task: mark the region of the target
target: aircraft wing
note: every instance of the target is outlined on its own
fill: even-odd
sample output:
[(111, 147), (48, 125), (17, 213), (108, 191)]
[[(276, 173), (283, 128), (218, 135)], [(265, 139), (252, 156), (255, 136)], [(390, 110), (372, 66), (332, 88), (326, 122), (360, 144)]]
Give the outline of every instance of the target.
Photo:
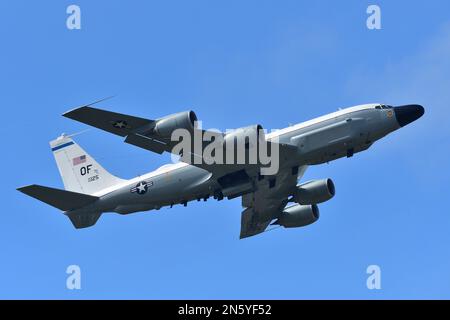
[[(89, 125), (117, 135), (125, 138), (125, 142), (150, 151), (160, 154), (165, 151), (170, 153), (177, 142), (170, 141), (170, 139), (164, 138), (157, 135), (152, 131), (157, 121), (109, 111), (87, 106), (83, 106), (67, 112), (63, 114), (63, 116)], [(208, 132), (213, 136), (223, 134), (214, 132)]]
[(63, 116), (89, 125), (103, 130), (123, 137), (127, 136), (134, 131), (145, 126), (151, 125), (155, 121), (152, 120), (136, 117), (119, 113), (108, 111), (87, 106), (83, 106), (64, 113)]
[(266, 178), (259, 182), (257, 191), (242, 196), (242, 205), (244, 208), (241, 218), (241, 224), (240, 239), (256, 235), (265, 231), (273, 219), (275, 219), (280, 215), (287, 204), (289, 196), (292, 194), (296, 187), (298, 179), (302, 177), (308, 166), (301, 166), (296, 174), (292, 174), (291, 168), (280, 170), (278, 174), (270, 179), (275, 178), (276, 183), (274, 187), (270, 189), (268, 180)]
[[(147, 119), (100, 109), (86, 105), (64, 113), (63, 116), (89, 125), (125, 138), (125, 142), (147, 150), (161, 154), (164, 152), (172, 152), (174, 146), (178, 143), (156, 135), (153, 131), (155, 124), (158, 120)], [(180, 160), (208, 171), (212, 173), (217, 178), (232, 172), (244, 169), (255, 172), (259, 169), (259, 165), (241, 164), (207, 164), (203, 161), (202, 156), (191, 152), (189, 156), (183, 157)], [(288, 158), (297, 151), (295, 147), (287, 144), (276, 144), (280, 154), (280, 159), (283, 157)], [(201, 130), (203, 134), (207, 133), (215, 139), (220, 136), (221, 139), (225, 134), (219, 132)], [(272, 151), (276, 143), (268, 141), (268, 142)], [(203, 150), (206, 146), (209, 142), (203, 142)]]
[(171, 149), (171, 147), (165, 142), (152, 137), (147, 136), (146, 132), (154, 128), (155, 120), (147, 119), (128, 115), (95, 108), (88, 106), (83, 106), (64, 113), (63, 116), (92, 126), (117, 135), (122, 137), (126, 137), (125, 142), (160, 154)]
[[(189, 157), (181, 157), (179, 160), (198, 167), (213, 173), (213, 176), (217, 178), (240, 170), (244, 170), (250, 173), (257, 174), (263, 165), (257, 163), (255, 164), (247, 164), (249, 163), (241, 164), (215, 164), (217, 163), (208, 164), (203, 161), (202, 156), (197, 154), (191, 153)], [(267, 141), (268, 145), (268, 149), (273, 150), (277, 149), (279, 153), (279, 157), (280, 163), (284, 158), (284, 160), (289, 159), (296, 156), (298, 151), (296, 147), (289, 144)], [(195, 158), (200, 159), (199, 163), (195, 162)]]

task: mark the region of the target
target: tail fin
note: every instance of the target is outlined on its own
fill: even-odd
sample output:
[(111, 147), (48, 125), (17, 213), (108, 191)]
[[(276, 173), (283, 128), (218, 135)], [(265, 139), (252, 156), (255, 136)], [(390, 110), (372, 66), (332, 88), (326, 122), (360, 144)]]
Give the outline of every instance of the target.
[(94, 193), (122, 182), (123, 180), (114, 176), (108, 172), (68, 136), (64, 134), (49, 143), (51, 147), (61, 176), (66, 190), (79, 193), (90, 194)]

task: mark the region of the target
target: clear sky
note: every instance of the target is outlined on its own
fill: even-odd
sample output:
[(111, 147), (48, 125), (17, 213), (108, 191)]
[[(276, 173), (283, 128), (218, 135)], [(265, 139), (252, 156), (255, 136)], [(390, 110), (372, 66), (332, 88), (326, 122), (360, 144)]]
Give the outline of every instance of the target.
[[(447, 202), (449, 195), (450, 127), (448, 123), (450, 103), (450, 5), (449, 1), (263, 1), (64, 1), (1, 1), (0, 6), (0, 67), (2, 166), (0, 241), (0, 298), (270, 298), (369, 298), (450, 298), (450, 213)], [(304, 179), (331, 177), (336, 183), (337, 197), (321, 205), (321, 219), (307, 228), (285, 230), (281, 228), (244, 240), (239, 240), (241, 200), (200, 203), (125, 216), (105, 214), (94, 227), (77, 231), (61, 212), (15, 191), (16, 187), (33, 183), (63, 188), (48, 142), (63, 132), (73, 133), (87, 128), (60, 115), (71, 108), (111, 95), (117, 97), (102, 104), (101, 108), (152, 118), (193, 108), (205, 127), (224, 129), (260, 123), (267, 129), (280, 128), (353, 105), (378, 101), (394, 105), (420, 103), (427, 109), (423, 118), (376, 143), (370, 150), (347, 159), (309, 168)], [(169, 155), (156, 155), (123, 143), (120, 138), (94, 129), (75, 138), (81, 145), (111, 172), (126, 179), (150, 171), (171, 160)], [(81, 30), (66, 29), (66, 7), (73, 3), (81, 7)], [(66, 267), (73, 264), (81, 266), (81, 290), (66, 289)], [(366, 268), (373, 263), (381, 267), (381, 290), (366, 289)], [(366, 8), (370, 4), (380, 5), (382, 30), (368, 30)]]

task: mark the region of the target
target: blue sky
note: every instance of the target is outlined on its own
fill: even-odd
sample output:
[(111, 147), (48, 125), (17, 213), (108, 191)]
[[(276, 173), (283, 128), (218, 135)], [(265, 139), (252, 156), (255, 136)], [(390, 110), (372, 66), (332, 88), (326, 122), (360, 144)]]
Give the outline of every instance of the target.
[[(0, 73), (3, 147), (1, 192), (3, 205), (0, 227), (0, 298), (161, 298), (259, 298), (275, 299), (322, 298), (392, 299), (397, 298), (450, 298), (450, 215), (447, 207), (450, 151), (450, 127), (447, 123), (450, 104), (450, 4), (446, 1), (428, 1), (421, 4), (409, 1), (171, 1), (77, 1), (3, 1), (0, 5)], [(75, 230), (68, 219), (56, 210), (15, 191), (18, 186), (35, 183), (61, 188), (62, 184), (47, 142), (63, 132), (74, 133), (87, 127), (59, 116), (73, 107), (115, 94), (115, 98), (102, 104), (103, 108), (150, 118), (193, 108), (206, 127), (225, 129), (259, 123), (266, 128), (280, 128), (353, 105), (379, 101), (395, 105), (419, 103), (426, 107), (425, 117), (375, 144), (369, 151), (308, 170), (305, 179), (332, 177), (337, 187), (337, 197), (321, 205), (321, 219), (316, 223), (303, 229), (279, 229), (242, 241), (238, 240), (241, 208), (239, 200), (199, 203), (126, 216), (104, 215), (93, 229)], [(155, 169), (170, 160), (170, 155), (155, 155), (123, 143), (119, 138), (94, 129), (77, 137), (77, 141), (111, 172), (126, 179)], [(366, 29), (366, 6), (376, 3), (382, 8), (382, 30)], [(66, 290), (66, 268), (73, 263), (81, 266), (82, 290)], [(81, 6), (82, 30), (66, 29), (66, 7), (72, 3)], [(382, 290), (368, 290), (366, 268), (372, 264), (380, 265)]]

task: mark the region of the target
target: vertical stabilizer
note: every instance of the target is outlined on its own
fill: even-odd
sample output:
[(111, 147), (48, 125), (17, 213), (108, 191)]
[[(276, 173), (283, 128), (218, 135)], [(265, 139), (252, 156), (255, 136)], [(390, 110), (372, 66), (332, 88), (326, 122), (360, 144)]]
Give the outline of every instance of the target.
[(68, 136), (64, 134), (49, 143), (50, 145), (66, 190), (86, 194), (92, 194), (109, 187), (113, 186), (122, 182), (123, 180), (114, 176), (107, 171), (88, 154), (74, 141)]

